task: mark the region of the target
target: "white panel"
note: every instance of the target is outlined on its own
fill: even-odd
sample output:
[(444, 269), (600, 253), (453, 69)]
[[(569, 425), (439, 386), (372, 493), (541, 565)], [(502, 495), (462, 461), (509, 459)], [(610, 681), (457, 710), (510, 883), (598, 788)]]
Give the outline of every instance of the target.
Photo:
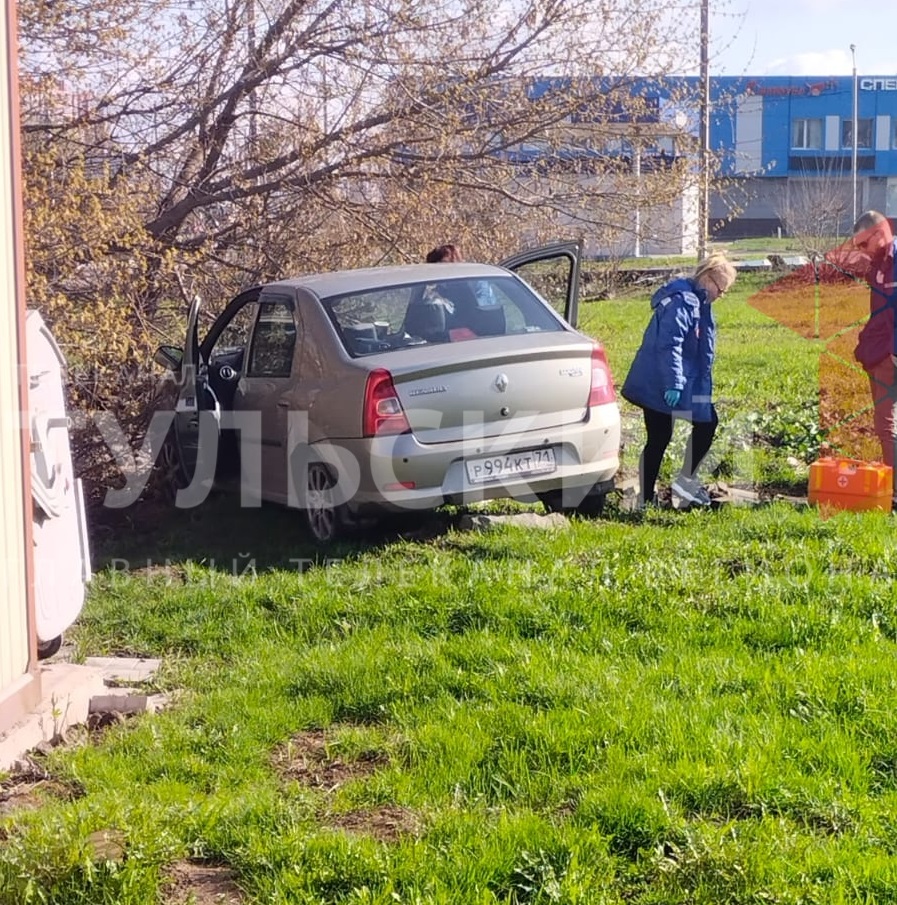
[(0, 697), (24, 675), (27, 669), (28, 647), (24, 540), (23, 486), (19, 408), (15, 242), (14, 192), (11, 157), (10, 89), (6, 13), (0, 15), (0, 564), (4, 594), (0, 595)]
[(763, 95), (740, 95), (737, 100), (734, 170), (738, 173), (758, 172), (762, 166), (762, 129)]
[(888, 115), (880, 115), (876, 117), (875, 132), (875, 151), (885, 151), (890, 150), (891, 126), (891, 117)]
[(886, 205), (884, 211), (885, 215), (891, 218), (897, 217), (897, 178), (889, 177), (886, 184)]
[(26, 318), (26, 345), (29, 381), (29, 421), (32, 433), (31, 482), (32, 498), (45, 517), (35, 520), (33, 527), (35, 602), (35, 625), (39, 641), (47, 642), (53, 640), (72, 624), (81, 610), (85, 596), (84, 575), (89, 572), (89, 559), (80, 530), (82, 505), (80, 483), (74, 477), (63, 382), (65, 359), (38, 311), (29, 311)]
[(825, 117), (825, 150), (839, 150), (841, 143), (841, 121), (839, 116), (829, 115)]

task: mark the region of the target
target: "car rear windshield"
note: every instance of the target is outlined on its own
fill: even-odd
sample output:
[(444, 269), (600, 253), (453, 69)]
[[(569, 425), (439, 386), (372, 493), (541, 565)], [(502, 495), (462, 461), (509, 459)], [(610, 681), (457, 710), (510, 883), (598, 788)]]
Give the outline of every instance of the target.
[(480, 338), (532, 333), (557, 332), (565, 329), (563, 323), (542, 300), (518, 280), (511, 277), (480, 279), (454, 279), (437, 282), (408, 284), (373, 289), (324, 299), (324, 304), (337, 328), (348, 352), (355, 357), (422, 345), (470, 341)]

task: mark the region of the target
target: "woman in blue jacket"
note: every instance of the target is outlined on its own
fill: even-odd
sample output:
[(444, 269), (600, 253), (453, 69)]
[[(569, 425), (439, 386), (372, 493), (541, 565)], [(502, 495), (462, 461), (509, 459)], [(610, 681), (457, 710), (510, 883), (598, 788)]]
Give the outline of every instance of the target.
[(715, 346), (715, 323), (710, 305), (728, 290), (736, 279), (736, 270), (724, 256), (713, 255), (701, 262), (692, 277), (676, 279), (657, 290), (651, 298), (652, 316), (622, 389), (623, 397), (643, 410), (647, 439), (640, 460), (640, 507), (654, 500), (655, 486), (663, 457), (672, 437), (675, 418), (691, 420), (692, 428), (682, 468), (672, 484), (673, 494), (688, 504), (708, 506), (711, 501), (708, 493), (694, 475), (711, 446), (719, 422), (712, 400), (712, 374)]

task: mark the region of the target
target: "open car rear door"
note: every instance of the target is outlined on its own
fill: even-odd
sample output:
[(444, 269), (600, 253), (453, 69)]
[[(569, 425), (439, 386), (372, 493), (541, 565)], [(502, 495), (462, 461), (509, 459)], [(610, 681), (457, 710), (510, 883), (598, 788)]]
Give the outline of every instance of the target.
[(500, 266), (514, 272), (524, 280), (537, 292), (573, 327), (577, 327), (582, 242), (558, 243), (523, 252), (501, 262)]

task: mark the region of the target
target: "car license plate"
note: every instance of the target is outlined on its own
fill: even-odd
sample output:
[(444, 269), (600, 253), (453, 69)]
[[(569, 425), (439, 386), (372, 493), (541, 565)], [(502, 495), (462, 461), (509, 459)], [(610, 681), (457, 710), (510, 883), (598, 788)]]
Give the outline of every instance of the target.
[(509, 478), (529, 476), (554, 472), (557, 469), (554, 448), (548, 447), (514, 453), (470, 459), (465, 462), (468, 479), (471, 483), (484, 483), (503, 480)]

